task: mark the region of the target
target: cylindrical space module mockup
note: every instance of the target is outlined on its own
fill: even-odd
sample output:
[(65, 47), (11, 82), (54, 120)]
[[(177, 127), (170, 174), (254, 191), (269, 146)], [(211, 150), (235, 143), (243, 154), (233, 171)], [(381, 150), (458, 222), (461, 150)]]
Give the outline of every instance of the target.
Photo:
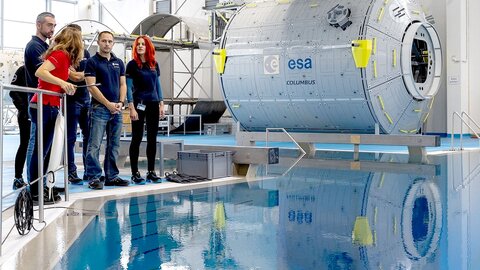
[(278, 0), (250, 2), (246, 4), (233, 15), (225, 29), (219, 48), (214, 54), (225, 101), (233, 117), (248, 131), (263, 131), (269, 127), (285, 128), (290, 131), (305, 132), (333, 132), (374, 133), (377, 123), (380, 132), (387, 134), (416, 134), (428, 117), (435, 95), (439, 88), (442, 66), (442, 55), (438, 34), (427, 20), (418, 0), (366, 0), (346, 1)]

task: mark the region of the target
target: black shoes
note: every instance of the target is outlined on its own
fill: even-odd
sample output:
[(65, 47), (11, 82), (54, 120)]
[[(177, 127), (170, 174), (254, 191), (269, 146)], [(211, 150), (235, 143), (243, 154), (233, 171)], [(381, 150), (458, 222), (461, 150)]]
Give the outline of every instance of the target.
[(79, 178), (77, 174), (78, 173), (74, 171), (74, 172), (69, 173), (68, 177), (68, 181), (72, 184), (77, 185), (83, 185), (83, 179)]
[(14, 178), (13, 182), (12, 189), (15, 190), (19, 189), (27, 185), (22, 177), (18, 177), (20, 178)]
[(161, 183), (161, 177), (158, 177), (155, 172), (156, 171), (148, 171), (146, 175), (147, 182), (148, 181), (155, 183)]
[(117, 177), (113, 178), (115, 179), (107, 180), (105, 182), (105, 186), (127, 186), (131, 183), (127, 180), (124, 180), (117, 176)]
[(105, 176), (101, 176), (100, 179), (93, 179), (89, 181), (88, 186), (90, 189), (99, 190), (103, 189), (104, 186), (128, 186), (131, 182), (127, 180), (124, 180), (119, 177), (118, 176), (111, 180), (105, 180)]
[(144, 185), (145, 183), (145, 179), (141, 177), (140, 173), (137, 171), (136, 173), (132, 175), (131, 180), (136, 184), (140, 185)]
[(90, 189), (99, 190), (103, 189), (104, 185), (103, 181), (102, 181), (99, 179), (93, 179), (89, 181), (88, 186)]
[[(55, 190), (52, 191), (52, 195), (50, 198), (49, 193), (49, 189), (45, 187), (43, 195), (44, 205), (49, 205), (54, 204), (62, 200), (61, 199), (61, 198)], [(39, 197), (37, 193), (36, 195), (32, 195), (33, 203), (36, 207), (38, 204)]]
[(65, 188), (63, 187), (59, 187), (55, 186), (54, 185), (53, 190), (56, 194), (60, 193), (64, 193), (65, 192)]

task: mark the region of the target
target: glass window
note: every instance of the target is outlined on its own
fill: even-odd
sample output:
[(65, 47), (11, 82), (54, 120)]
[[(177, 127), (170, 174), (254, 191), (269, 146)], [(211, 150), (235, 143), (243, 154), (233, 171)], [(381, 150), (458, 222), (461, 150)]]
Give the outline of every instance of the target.
[(46, 10), (46, 2), (37, 0), (33, 1), (29, 0), (4, 0), (4, 15), (6, 20), (10, 20), (31, 22), (35, 22), (37, 15), (42, 12)]
[(25, 23), (8, 21), (4, 21), (4, 48), (24, 48), (33, 35), (35, 35), (36, 28), (34, 23)]
[(52, 12), (55, 16), (57, 24), (57, 26), (56, 31), (57, 31), (67, 24), (73, 22), (77, 17), (77, 9), (75, 4), (60, 2), (52, 1)]

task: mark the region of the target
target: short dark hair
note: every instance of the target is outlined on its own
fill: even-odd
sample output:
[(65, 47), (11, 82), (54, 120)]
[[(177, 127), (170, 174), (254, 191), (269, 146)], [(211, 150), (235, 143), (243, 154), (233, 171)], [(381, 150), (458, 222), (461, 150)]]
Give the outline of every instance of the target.
[(81, 31), (82, 31), (82, 30), (81, 26), (77, 24), (72, 23), (65, 26), (71, 28)]
[(36, 22), (38, 22), (42, 23), (45, 19), (46, 17), (50, 17), (55, 18), (55, 15), (53, 13), (49, 12), (43, 12), (39, 14), (38, 13), (36, 20)]
[(100, 39), (100, 37), (104, 34), (108, 34), (112, 36), (113, 37), (114, 37), (113, 33), (109, 31), (101, 31), (98, 36), (98, 39)]

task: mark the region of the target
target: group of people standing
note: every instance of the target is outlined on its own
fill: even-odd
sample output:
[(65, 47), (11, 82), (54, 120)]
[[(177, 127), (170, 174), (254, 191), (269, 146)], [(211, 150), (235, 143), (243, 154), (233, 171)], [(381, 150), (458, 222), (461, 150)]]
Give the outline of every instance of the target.
[[(154, 168), (159, 118), (164, 116), (164, 106), (159, 76), (161, 71), (155, 58), (155, 48), (148, 36), (140, 36), (134, 41), (132, 50), (133, 58), (125, 67), (124, 62), (113, 54), (114, 36), (110, 31), (100, 32), (97, 39), (98, 51), (91, 58), (83, 45), (80, 25), (69, 24), (53, 37), (56, 24), (54, 15), (48, 11), (37, 15), (36, 25), (37, 31), (25, 48), (25, 66), (18, 69), (11, 84), (43, 89), (67, 94), (67, 129), (68, 182), (81, 185), (86, 180), (90, 189), (103, 189), (103, 186), (127, 186), (131, 182), (120, 177), (116, 162), (119, 147), (122, 125), (122, 112), (127, 98), (132, 126), (132, 139), (129, 151), (130, 155), (132, 175), (131, 180), (137, 184), (145, 184), (146, 181), (161, 182), (161, 178), (156, 175)], [(20, 143), (15, 160), (15, 177), (12, 188), (17, 189), (27, 185), (23, 179), (23, 171), (25, 160), (27, 161), (27, 178), (34, 200), (38, 200), (38, 181), (44, 181), (44, 177), (38, 175), (38, 147), (37, 136), (39, 123), (37, 117), (38, 103), (38, 94), (33, 95), (19, 92), (11, 91), (10, 95), (18, 111), (18, 120), (20, 128)], [(56, 118), (59, 113), (60, 97), (43, 94), (43, 145), (44, 175), (49, 162), (53, 139)], [(82, 130), (83, 140), (83, 158), (84, 170), (83, 179), (78, 176), (74, 155), (74, 147), (77, 136), (78, 124)], [(147, 152), (148, 168), (145, 181), (138, 169), (139, 149), (143, 136), (145, 122), (147, 127)], [(61, 199), (59, 195), (65, 189), (53, 187), (53, 196), (44, 196), (44, 203), (52, 203)], [(100, 148), (106, 133), (106, 144), (103, 173), (99, 158)], [(48, 38), (51, 44), (45, 43)]]

